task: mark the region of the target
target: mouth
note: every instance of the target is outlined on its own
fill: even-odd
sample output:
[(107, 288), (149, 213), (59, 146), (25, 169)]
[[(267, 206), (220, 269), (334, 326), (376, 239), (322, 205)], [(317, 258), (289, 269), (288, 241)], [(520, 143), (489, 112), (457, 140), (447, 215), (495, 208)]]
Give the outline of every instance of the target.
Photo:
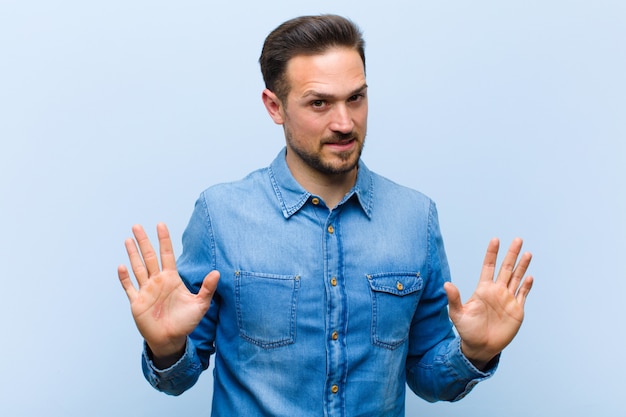
[(324, 143), (324, 145), (339, 152), (343, 152), (352, 150), (356, 143), (356, 138), (352, 137), (338, 140), (334, 140), (330, 141)]
[(336, 134), (332, 136), (323, 141), (325, 145), (338, 146), (345, 146), (353, 143), (357, 141), (357, 136), (353, 132), (346, 134)]

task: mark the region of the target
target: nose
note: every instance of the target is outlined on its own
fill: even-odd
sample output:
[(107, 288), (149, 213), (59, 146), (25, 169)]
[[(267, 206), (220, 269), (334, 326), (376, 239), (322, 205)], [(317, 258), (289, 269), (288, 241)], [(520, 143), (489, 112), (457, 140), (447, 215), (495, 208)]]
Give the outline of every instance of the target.
[(337, 105), (333, 110), (331, 115), (332, 119), (329, 127), (332, 131), (346, 134), (352, 132), (354, 124), (351, 112), (345, 105)]

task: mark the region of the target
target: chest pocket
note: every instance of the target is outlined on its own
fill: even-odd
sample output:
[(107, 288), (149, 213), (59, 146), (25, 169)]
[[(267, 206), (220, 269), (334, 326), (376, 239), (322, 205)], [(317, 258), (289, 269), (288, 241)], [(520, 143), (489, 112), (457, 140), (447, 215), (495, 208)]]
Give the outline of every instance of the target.
[(418, 271), (414, 273), (386, 273), (367, 275), (370, 286), (372, 302), (372, 316), (371, 331), (372, 341), (374, 345), (390, 349), (395, 349), (406, 341), (408, 337), (412, 319), (422, 293), (423, 281)]
[(300, 277), (296, 275), (279, 275), (237, 271), (235, 275), (235, 291), (237, 318), (240, 336), (244, 339), (265, 349), (273, 348), (294, 343), (296, 330), (296, 312), (298, 293), (300, 286)]

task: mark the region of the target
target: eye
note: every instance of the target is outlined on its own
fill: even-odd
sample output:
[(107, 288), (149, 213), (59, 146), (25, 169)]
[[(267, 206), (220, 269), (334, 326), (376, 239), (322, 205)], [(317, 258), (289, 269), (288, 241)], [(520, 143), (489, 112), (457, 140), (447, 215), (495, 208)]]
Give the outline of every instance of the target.
[(349, 96), (348, 102), (357, 102), (363, 99), (366, 96), (362, 93), (358, 93), (360, 94), (356, 94), (350, 97)]
[(319, 99), (311, 102), (311, 106), (315, 108), (323, 108), (326, 104), (327, 103), (323, 100)]

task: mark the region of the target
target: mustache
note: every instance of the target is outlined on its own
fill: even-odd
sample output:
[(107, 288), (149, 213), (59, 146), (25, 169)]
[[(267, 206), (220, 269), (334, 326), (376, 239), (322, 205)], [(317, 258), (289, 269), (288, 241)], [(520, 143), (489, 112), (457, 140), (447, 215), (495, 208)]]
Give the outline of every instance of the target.
[(357, 139), (359, 136), (357, 132), (352, 131), (348, 133), (344, 133), (336, 132), (332, 135), (325, 138), (324, 137), (324, 142), (327, 143), (341, 142), (350, 140), (355, 139)]

